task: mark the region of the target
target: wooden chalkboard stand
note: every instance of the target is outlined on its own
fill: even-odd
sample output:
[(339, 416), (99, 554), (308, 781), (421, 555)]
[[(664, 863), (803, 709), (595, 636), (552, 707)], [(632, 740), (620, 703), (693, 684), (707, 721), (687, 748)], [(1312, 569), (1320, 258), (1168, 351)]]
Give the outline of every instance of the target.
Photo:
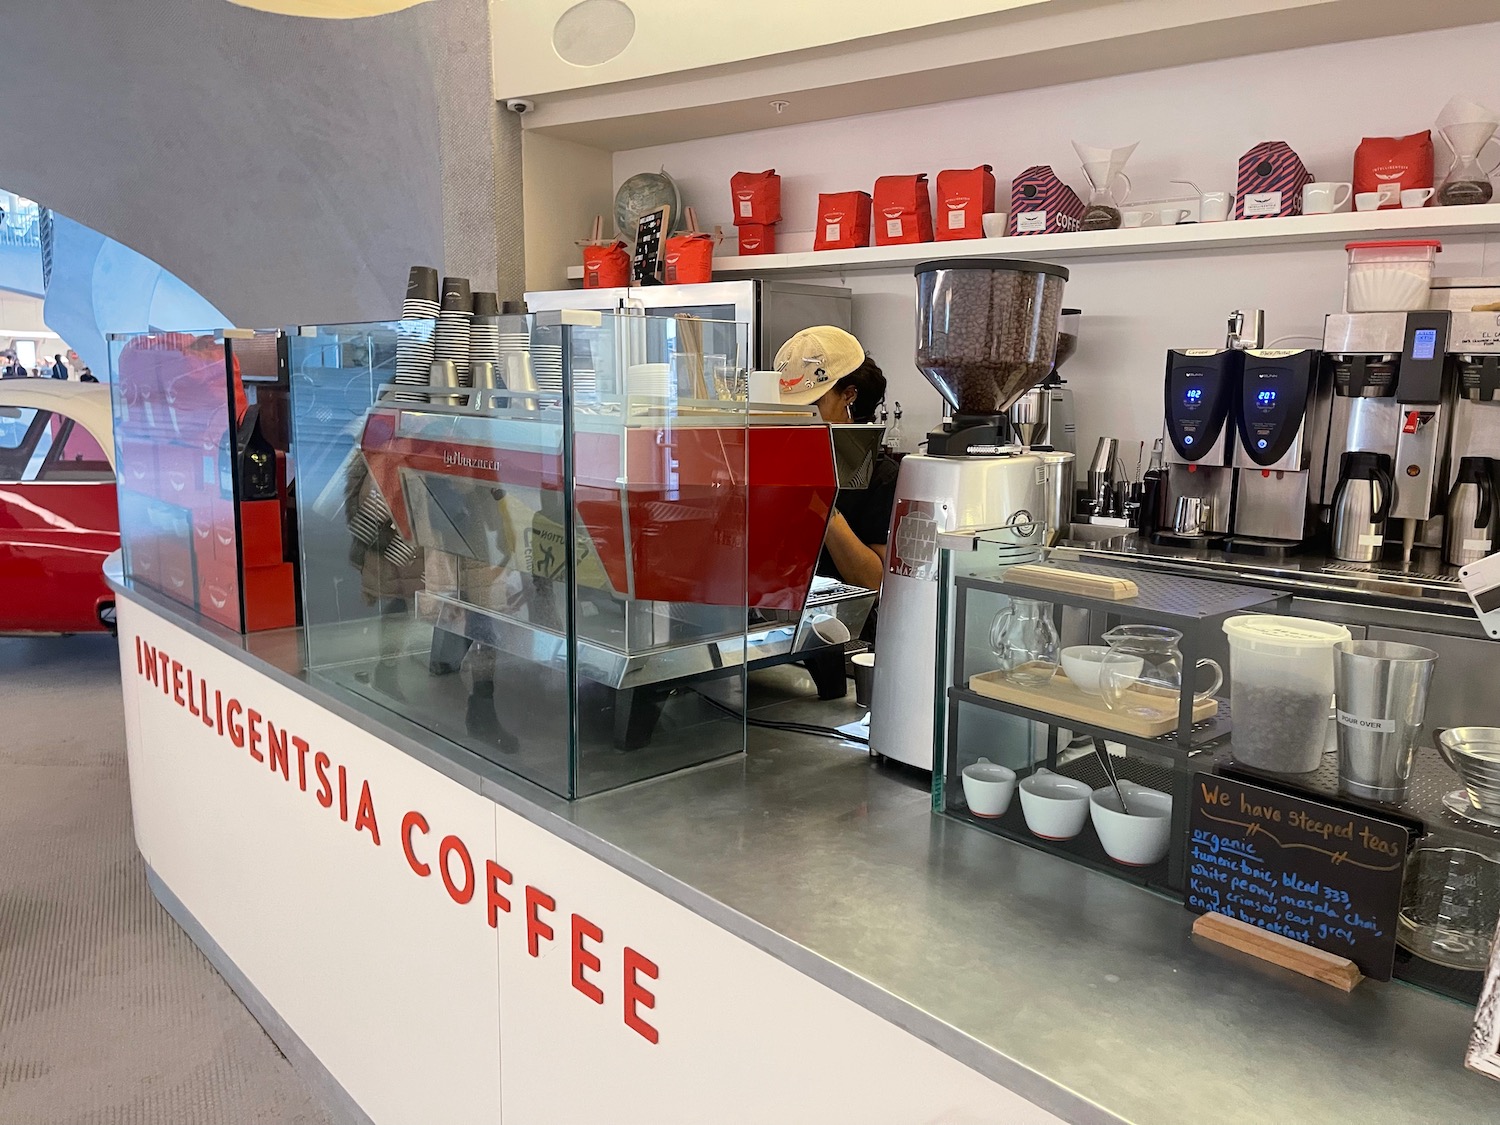
[(1349, 959), (1217, 913), (1209, 913), (1198, 916), (1191, 929), (1194, 934), (1260, 958), (1349, 993), (1364, 978), (1357, 966)]

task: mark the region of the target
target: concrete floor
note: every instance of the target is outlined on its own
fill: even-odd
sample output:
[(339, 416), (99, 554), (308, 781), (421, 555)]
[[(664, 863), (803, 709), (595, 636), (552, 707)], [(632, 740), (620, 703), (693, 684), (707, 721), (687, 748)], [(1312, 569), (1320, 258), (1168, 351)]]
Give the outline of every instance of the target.
[(317, 1125), (334, 1121), (220, 977), (150, 894), (131, 828), (117, 650), (109, 637), (0, 639), (0, 1122), (10, 1125)]

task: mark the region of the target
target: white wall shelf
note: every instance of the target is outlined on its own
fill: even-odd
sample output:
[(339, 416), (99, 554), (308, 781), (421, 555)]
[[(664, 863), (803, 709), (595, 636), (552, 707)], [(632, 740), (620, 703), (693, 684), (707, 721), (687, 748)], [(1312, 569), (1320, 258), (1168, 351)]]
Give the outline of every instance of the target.
[[(1000, 256), (1034, 258), (1052, 261), (1308, 246), (1371, 239), (1419, 238), (1500, 233), (1500, 204), (1445, 208), (1439, 207), (1261, 219), (1062, 234), (1020, 236), (752, 256), (716, 257), (713, 264), (715, 280), (778, 276), (839, 276), (850, 273), (900, 270), (933, 258)], [(582, 266), (568, 269), (569, 280), (582, 280)]]

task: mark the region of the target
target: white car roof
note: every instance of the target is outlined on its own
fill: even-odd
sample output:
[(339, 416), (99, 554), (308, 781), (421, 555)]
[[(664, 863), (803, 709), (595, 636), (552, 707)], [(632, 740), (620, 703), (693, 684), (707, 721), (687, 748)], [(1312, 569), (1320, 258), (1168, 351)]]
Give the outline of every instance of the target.
[(89, 431), (105, 452), (112, 466), (115, 462), (115, 450), (112, 432), (112, 411), (110, 387), (106, 384), (76, 382), (34, 377), (0, 380), (0, 407), (7, 406), (38, 409), (62, 414), (73, 419)]

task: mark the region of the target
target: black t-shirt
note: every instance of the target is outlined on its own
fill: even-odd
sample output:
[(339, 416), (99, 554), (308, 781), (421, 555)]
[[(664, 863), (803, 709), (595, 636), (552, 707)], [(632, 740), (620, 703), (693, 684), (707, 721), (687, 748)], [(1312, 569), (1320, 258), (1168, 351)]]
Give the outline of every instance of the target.
[[(858, 539), (869, 546), (885, 545), (888, 541), (890, 521), (899, 471), (899, 460), (883, 452), (877, 457), (869, 487), (861, 490), (840, 490), (836, 500), (836, 508), (843, 516)], [(821, 553), (817, 568), (817, 574), (836, 577), (845, 582), (825, 546)]]

